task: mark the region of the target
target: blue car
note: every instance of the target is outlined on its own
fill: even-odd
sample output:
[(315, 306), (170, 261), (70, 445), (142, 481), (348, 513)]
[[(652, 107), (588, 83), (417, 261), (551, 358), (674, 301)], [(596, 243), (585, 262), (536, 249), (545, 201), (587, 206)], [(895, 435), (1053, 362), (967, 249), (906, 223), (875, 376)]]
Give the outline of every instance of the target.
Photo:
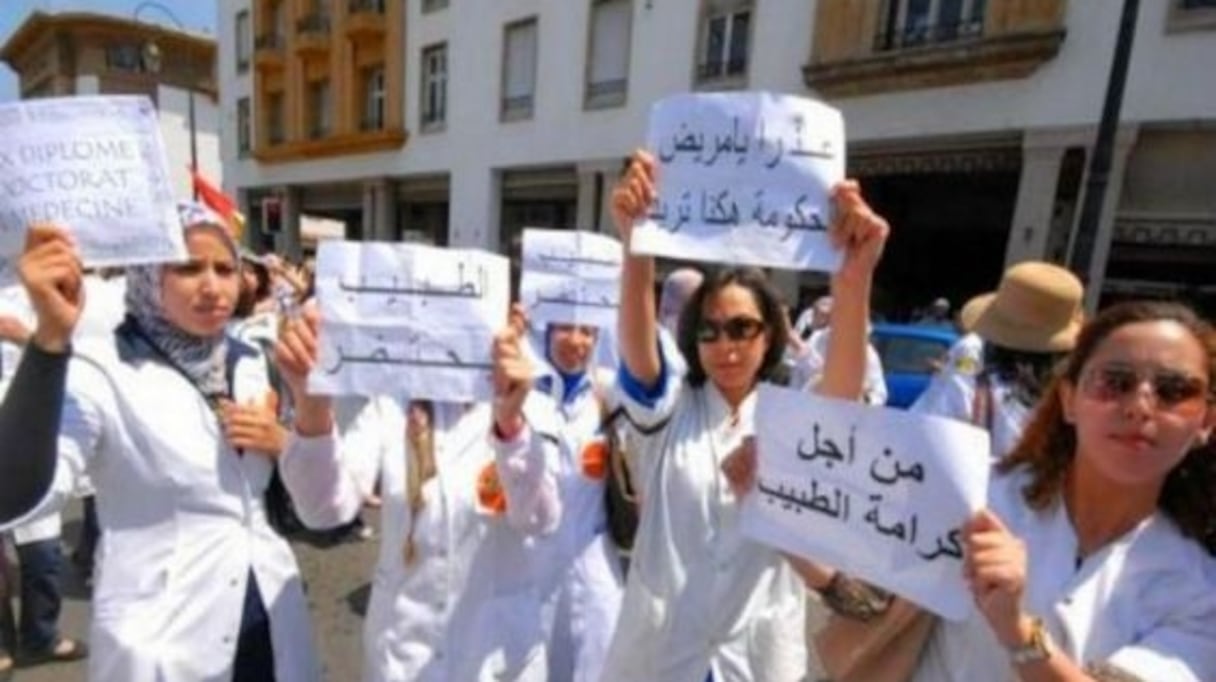
[(945, 358), (948, 350), (958, 340), (959, 335), (951, 329), (927, 325), (895, 324), (873, 324), (870, 340), (881, 359), (888, 391), (887, 405), (902, 408), (909, 407), (926, 388), (932, 376)]

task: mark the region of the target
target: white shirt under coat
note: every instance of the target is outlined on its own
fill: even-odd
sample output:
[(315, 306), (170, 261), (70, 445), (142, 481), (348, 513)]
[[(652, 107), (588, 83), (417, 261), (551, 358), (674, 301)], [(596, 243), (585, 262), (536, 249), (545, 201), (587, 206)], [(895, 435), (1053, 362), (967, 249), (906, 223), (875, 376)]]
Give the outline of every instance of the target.
[(619, 622), (610, 650), (603, 679), (618, 682), (704, 682), (711, 669), (715, 682), (792, 682), (803, 679), (807, 663), (804, 617), (805, 588), (790, 566), (775, 550), (745, 538), (739, 530), (739, 505), (720, 469), (723, 460), (754, 430), (755, 393), (744, 400), (733, 420), (731, 408), (711, 382), (695, 389), (670, 373), (666, 349), (662, 346), (664, 369), (654, 399), (648, 399), (623, 369), (616, 392), (636, 426), (652, 434), (636, 436), (634, 476), (644, 501)]
[[(509, 680), (542, 682), (546, 679), (542, 590), (536, 581), (538, 553), (533, 535), (551, 532), (562, 518), (552, 470), (557, 458), (551, 405), (539, 410), (531, 405), (543, 396), (536, 395), (524, 405), (529, 426), (513, 441), (504, 443), (491, 436), (492, 417), (490, 404), (434, 403), (434, 456), (438, 473), (423, 485), (424, 505), (414, 522), (415, 560), (407, 566), (403, 555), (411, 517), (407, 496), (406, 410), (395, 398), (377, 398), (368, 402), (341, 435), (306, 438), (292, 435), (280, 470), (302, 520), (312, 527), (328, 527), (353, 519), (370, 489), (377, 469), (381, 470), (382, 538), (364, 630), (364, 679), (370, 682)], [(496, 473), (506, 497), (505, 515), (488, 508), (479, 494), (484, 475)]]
[[(80, 342), (70, 362), (59, 439), (59, 464), (51, 491), (38, 510), (62, 505), (72, 493), (77, 475), (87, 470), (97, 491), (97, 510), (102, 532), (95, 575), (88, 678), (97, 682), (228, 682), (232, 677), (248, 577), (253, 572), (270, 620), (276, 677), (279, 682), (310, 682), (321, 678), (296, 559), (287, 543), (267, 524), (262, 497), (272, 474), (273, 460), (255, 453), (238, 454), (225, 441), (215, 414), (192, 384), (172, 368), (156, 361), (121, 362), (114, 341)], [(234, 397), (241, 401), (262, 398), (268, 389), (265, 358), (251, 349), (234, 370)]]
[[(1143, 682), (1209, 682), (1216, 679), (1216, 560), (1192, 540), (1184, 537), (1170, 519), (1159, 511), (1076, 567), (1077, 538), (1064, 505), (1060, 502), (1041, 512), (1030, 509), (1021, 498), (1021, 490), (1029, 479), (1022, 473), (993, 477), (989, 490), (989, 506), (1029, 548), (1027, 583), (1023, 602), (1027, 612), (1042, 619), (1057, 648), (1082, 667), (1091, 662), (1109, 662)], [(938, 624), (913, 682), (972, 682), (978, 680), (1017, 680), (1006, 649), (999, 643), (983, 616), (976, 610), (966, 622)]]

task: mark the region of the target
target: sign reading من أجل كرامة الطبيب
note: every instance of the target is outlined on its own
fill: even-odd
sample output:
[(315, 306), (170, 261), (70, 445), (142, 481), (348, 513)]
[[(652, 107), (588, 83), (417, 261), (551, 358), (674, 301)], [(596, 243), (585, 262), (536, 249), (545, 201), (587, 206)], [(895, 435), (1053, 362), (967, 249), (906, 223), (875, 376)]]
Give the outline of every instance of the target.
[(755, 488), (744, 498), (740, 521), (743, 532), (754, 539), (832, 567), (904, 597), (950, 620), (963, 620), (973, 607), (972, 595), (964, 580), (962, 524), (986, 503), (990, 467), (988, 432), (955, 420), (835, 400), (770, 384), (757, 388), (755, 427), (758, 462)]
[(0, 105), (0, 282), (13, 280), (12, 263), (24, 247), (26, 228), (37, 223), (51, 223), (70, 230), (85, 266), (107, 266), (184, 260), (186, 252), (155, 107), (143, 96), (84, 96), (23, 101)]

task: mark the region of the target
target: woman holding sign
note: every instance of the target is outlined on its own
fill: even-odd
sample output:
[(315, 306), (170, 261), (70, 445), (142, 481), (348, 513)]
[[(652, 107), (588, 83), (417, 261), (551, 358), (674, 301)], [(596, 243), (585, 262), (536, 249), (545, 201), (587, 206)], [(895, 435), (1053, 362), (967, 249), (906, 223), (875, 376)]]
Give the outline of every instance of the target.
[[(634, 449), (635, 476), (644, 502), (622, 609), (605, 672), (605, 680), (703, 682), (709, 674), (716, 682), (769, 681), (785, 682), (804, 678), (807, 659), (804, 631), (804, 586), (787, 560), (775, 550), (750, 542), (739, 532), (737, 501), (720, 467), (751, 433), (757, 383), (768, 380), (781, 363), (787, 332), (779, 301), (760, 271), (750, 268), (729, 268), (701, 284), (683, 311), (677, 339), (689, 369), (682, 381), (673, 376), (658, 340), (654, 300), (654, 261), (650, 256), (626, 255), (621, 280), (620, 337), (622, 360), (618, 392), (629, 418), (643, 434)], [(887, 223), (866, 205), (855, 182), (844, 182), (834, 190), (836, 213), (830, 236), (844, 252), (843, 266), (832, 276), (832, 333), (820, 392), (856, 400), (861, 393), (872, 277), (888, 234)], [(613, 196), (614, 218), (628, 251), (633, 224), (645, 216), (656, 195), (656, 163), (649, 154), (640, 150)]]
[(1216, 460), (1206, 443), (1216, 422), (1216, 331), (1188, 309), (1175, 303), (1121, 303), (1102, 312), (1082, 328), (1062, 376), (1048, 390), (1015, 449), (1001, 462), (989, 490), (989, 508), (972, 518), (966, 529), (965, 565), (978, 609), (968, 622), (939, 624), (913, 679), (922, 682), (1004, 679), (1193, 682), (1216, 680)]
[(389, 397), (372, 398), (345, 432), (337, 433), (331, 398), (307, 394), (307, 376), (317, 362), (317, 312), (310, 310), (286, 326), (275, 349), (279, 365), (296, 401), (294, 433), (282, 461), (282, 475), (304, 524), (321, 529), (348, 522), (358, 513), (374, 481), (368, 471), (381, 471), (382, 541), (364, 633), (364, 680), (382, 682), (501, 680), (546, 681), (544, 592), (538, 583), (540, 556), (532, 536), (553, 532), (563, 513), (552, 469), (556, 458), (552, 403), (531, 390), (532, 366), (521, 349), (521, 323), (498, 334), (492, 352), (496, 393), (494, 403), (401, 402)]
[(18, 270), (38, 316), (37, 328), (0, 413), (0, 443), (24, 442), (22, 467), (31, 472), (6, 512), (12, 514), (61, 503), (77, 473), (87, 470), (95, 486), (103, 539), (95, 581), (89, 674), (90, 680), (315, 680), (320, 678), (297, 566), (288, 544), (268, 526), (261, 502), (283, 440), (269, 408), (266, 357), (224, 333), (237, 298), (240, 271), (237, 250), (220, 218), (198, 205), (182, 204), (180, 212), (189, 259), (183, 263), (129, 268), (125, 320), (112, 337), (72, 345), (71, 337), (84, 305), (80, 263), (70, 235), (53, 227), (31, 227)]

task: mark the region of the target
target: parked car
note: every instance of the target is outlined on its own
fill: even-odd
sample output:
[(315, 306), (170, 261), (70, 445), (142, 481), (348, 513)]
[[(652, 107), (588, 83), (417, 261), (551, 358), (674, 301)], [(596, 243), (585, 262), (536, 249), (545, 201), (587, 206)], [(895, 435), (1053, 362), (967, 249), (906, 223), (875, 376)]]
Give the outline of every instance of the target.
[(947, 328), (924, 325), (898, 324), (873, 324), (870, 340), (882, 361), (888, 392), (887, 405), (902, 408), (909, 407), (926, 388), (932, 376), (942, 364), (949, 349), (960, 337), (957, 333)]

